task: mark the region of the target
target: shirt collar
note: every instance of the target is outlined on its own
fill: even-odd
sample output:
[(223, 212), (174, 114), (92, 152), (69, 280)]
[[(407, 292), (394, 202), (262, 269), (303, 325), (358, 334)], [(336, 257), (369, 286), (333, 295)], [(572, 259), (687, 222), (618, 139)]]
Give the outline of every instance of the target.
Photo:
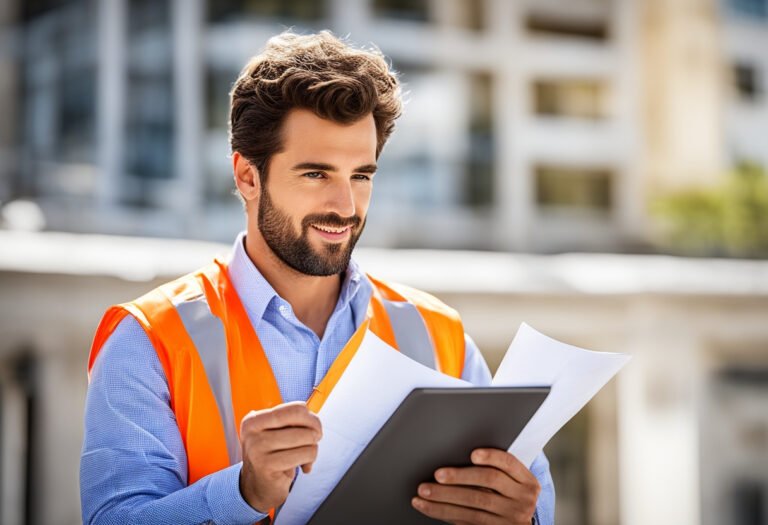
[[(235, 240), (228, 265), (228, 274), (241, 301), (253, 321), (261, 320), (270, 305), (274, 301), (286, 302), (276, 292), (247, 255), (244, 244), (246, 232), (242, 231)], [(344, 277), (338, 303), (337, 309), (346, 307), (358, 294), (362, 284), (367, 282), (357, 263), (351, 260)]]

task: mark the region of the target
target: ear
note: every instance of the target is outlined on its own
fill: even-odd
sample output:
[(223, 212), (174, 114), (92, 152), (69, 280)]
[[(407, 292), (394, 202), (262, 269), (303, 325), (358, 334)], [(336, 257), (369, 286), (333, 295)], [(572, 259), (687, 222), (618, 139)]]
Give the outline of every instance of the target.
[(260, 180), (258, 170), (246, 159), (238, 152), (234, 152), (232, 156), (234, 179), (235, 184), (238, 190), (247, 203), (251, 202), (258, 198), (260, 194)]

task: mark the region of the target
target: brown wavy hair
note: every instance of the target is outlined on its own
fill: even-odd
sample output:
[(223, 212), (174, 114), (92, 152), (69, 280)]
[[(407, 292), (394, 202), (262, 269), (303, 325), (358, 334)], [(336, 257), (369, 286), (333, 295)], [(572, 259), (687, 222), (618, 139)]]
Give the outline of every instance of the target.
[(230, 94), (230, 121), (229, 132), (231, 151), (238, 152), (257, 168), (261, 179), (265, 180), (271, 156), (282, 149), (281, 127), (287, 114), (293, 108), (309, 109), (320, 117), (344, 124), (355, 122), (369, 113), (373, 114), (377, 135), (377, 159), (394, 128), (395, 122), (402, 112), (401, 89), (396, 75), (379, 51), (354, 48), (327, 31), (309, 35), (300, 35), (287, 31), (270, 39), (262, 53), (252, 58), (239, 75)]

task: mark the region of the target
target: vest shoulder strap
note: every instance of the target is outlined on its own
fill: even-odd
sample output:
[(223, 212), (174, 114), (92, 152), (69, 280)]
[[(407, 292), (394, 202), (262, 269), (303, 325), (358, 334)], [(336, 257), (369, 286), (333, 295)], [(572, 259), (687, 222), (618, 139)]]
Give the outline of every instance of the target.
[(395, 324), (398, 318), (403, 318), (402, 309), (407, 305), (413, 305), (420, 315), (428, 331), (440, 371), (455, 377), (461, 377), (463, 372), (465, 349), (464, 329), (458, 312), (430, 294), (402, 284), (388, 282), (369, 276), (370, 280), (382, 298), (391, 320)]

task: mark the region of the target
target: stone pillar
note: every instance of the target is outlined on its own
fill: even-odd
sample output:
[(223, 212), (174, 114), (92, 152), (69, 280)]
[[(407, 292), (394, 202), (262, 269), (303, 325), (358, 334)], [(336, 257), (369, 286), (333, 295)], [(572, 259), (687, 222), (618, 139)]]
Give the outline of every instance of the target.
[(622, 525), (641, 525), (662, 522), (690, 525), (700, 524), (699, 427), (697, 403), (700, 374), (696, 353), (700, 343), (693, 338), (681, 314), (662, 300), (647, 298), (637, 300), (628, 313), (625, 350), (635, 356), (617, 378), (618, 393), (620, 496)]
[(617, 0), (613, 2), (611, 24), (616, 55), (620, 57), (614, 79), (615, 88), (613, 92), (613, 111), (620, 134), (623, 138), (620, 168), (616, 182), (616, 218), (623, 237), (631, 243), (643, 240), (646, 236), (646, 198), (645, 187), (647, 174), (642, 136), (643, 113), (642, 100), (643, 95), (642, 84), (642, 28), (639, 20), (641, 11), (639, 0)]
[(97, 3), (98, 78), (97, 111), (97, 150), (100, 182), (98, 186), (97, 200), (100, 207), (108, 208), (120, 201), (120, 180), (123, 174), (124, 143), (125, 139), (126, 75), (126, 19), (127, 11), (126, 0), (102, 0)]
[(204, 65), (205, 58), (202, 47), (202, 34), (204, 30), (205, 2), (201, 0), (172, 0), (173, 61), (174, 72), (173, 85), (175, 106), (174, 117), (174, 134), (176, 195), (169, 204), (178, 213), (183, 215), (186, 236), (195, 237), (205, 200), (205, 166), (204, 135), (205, 130)]
[[(497, 141), (495, 165), (494, 198), (493, 202), (496, 243), (498, 248), (508, 250), (525, 250), (529, 244), (529, 232), (532, 204), (531, 174), (524, 157), (524, 133), (528, 111), (526, 105), (526, 80), (514, 58), (509, 58), (498, 71), (498, 75), (493, 84), (493, 105), (496, 116), (494, 120), (494, 134)], [(519, 3), (506, 0), (494, 0), (487, 3), (489, 32), (513, 54), (519, 54), (523, 45), (523, 36), (520, 31), (521, 7)]]

